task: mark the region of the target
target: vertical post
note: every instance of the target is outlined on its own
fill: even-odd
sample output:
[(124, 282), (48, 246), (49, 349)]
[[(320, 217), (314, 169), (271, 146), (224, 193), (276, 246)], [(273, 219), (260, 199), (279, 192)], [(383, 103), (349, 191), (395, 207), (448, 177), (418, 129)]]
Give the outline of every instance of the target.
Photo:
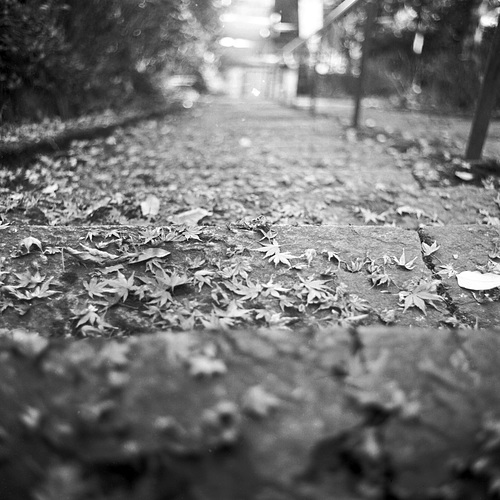
[(317, 75), (316, 70), (314, 64), (310, 70), (310, 105), (309, 109), (311, 116), (316, 116), (316, 105), (317, 83)]
[(481, 157), (488, 130), (492, 112), (494, 108), (500, 85), (500, 19), (499, 19), (490, 50), (480, 94), (476, 108), (466, 150), (465, 158), (468, 160), (479, 160)]
[(364, 84), (366, 76), (366, 65), (370, 48), (372, 31), (375, 21), (377, 10), (377, 6), (376, 2), (372, 0), (368, 0), (366, 7), (366, 19), (364, 29), (364, 38), (362, 46), (362, 53), (360, 65), (360, 73), (357, 80), (357, 85), (355, 99), (355, 108), (352, 123), (352, 128), (358, 128), (361, 108), (361, 103), (364, 91)]

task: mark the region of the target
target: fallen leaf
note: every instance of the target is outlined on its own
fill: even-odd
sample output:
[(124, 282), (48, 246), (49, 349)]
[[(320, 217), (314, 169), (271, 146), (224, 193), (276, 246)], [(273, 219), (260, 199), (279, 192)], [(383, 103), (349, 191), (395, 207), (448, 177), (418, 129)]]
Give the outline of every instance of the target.
[(146, 261), (151, 259), (162, 258), (166, 257), (172, 253), (168, 251), (161, 248), (149, 248), (145, 250), (134, 255), (129, 261), (130, 264), (134, 264)]
[(25, 249), (28, 254), (30, 252), (32, 247), (36, 247), (41, 251), (43, 250), (42, 245), (39, 239), (30, 236), (30, 237), (25, 238), (21, 241), (19, 246), (22, 252)]
[(54, 183), (44, 188), (42, 191), (43, 194), (47, 194), (48, 195), (53, 194), (59, 189), (59, 185), (56, 183)]
[(479, 291), (490, 290), (494, 288), (500, 287), (500, 275), (492, 273), (481, 273), (477, 271), (465, 271), (457, 274), (457, 281), (459, 286), (465, 289)]
[(255, 385), (247, 390), (243, 398), (243, 407), (244, 411), (252, 416), (258, 417), (260, 418), (267, 417), (272, 411), (280, 406), (280, 399), (268, 392), (260, 385)]
[(146, 200), (142, 201), (140, 205), (142, 214), (145, 217), (153, 217), (158, 215), (160, 207), (160, 200), (154, 195), (151, 194), (147, 196)]
[(455, 176), (464, 181), (472, 181), (474, 178), (474, 174), (473, 174), (470, 172), (461, 171), (457, 171), (456, 173), (455, 171)]
[(425, 257), (429, 256), (436, 252), (440, 248), (440, 244), (439, 246), (435, 240), (431, 245), (428, 244), (424, 242), (423, 241), (421, 245), (422, 249), (422, 252)]
[(194, 356), (189, 359), (189, 372), (193, 377), (205, 376), (224, 375), (227, 371), (226, 365), (222, 360), (202, 355)]
[(192, 226), (197, 225), (199, 221), (206, 217), (212, 216), (212, 212), (209, 211), (202, 208), (196, 208), (171, 216), (170, 218), (174, 223), (179, 224), (184, 224), (188, 226)]

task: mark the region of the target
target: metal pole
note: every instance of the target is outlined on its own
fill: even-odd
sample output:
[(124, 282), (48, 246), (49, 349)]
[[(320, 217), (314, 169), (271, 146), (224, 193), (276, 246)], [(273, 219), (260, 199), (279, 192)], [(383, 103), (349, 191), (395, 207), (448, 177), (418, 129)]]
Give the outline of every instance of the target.
[(364, 38), (362, 46), (362, 53), (360, 65), (360, 73), (357, 80), (357, 85), (355, 99), (355, 108), (352, 123), (352, 128), (358, 128), (361, 109), (361, 102), (363, 97), (366, 74), (366, 65), (368, 58), (368, 53), (370, 49), (371, 40), (371, 36), (377, 12), (377, 4), (373, 0), (367, 1), (366, 10), (366, 18), (364, 30)]
[(481, 158), (484, 145), (487, 135), (492, 112), (495, 106), (500, 84), (500, 19), (499, 19), (490, 50), (485, 73), (479, 98), (477, 104), (465, 155), (465, 159), (474, 161)]

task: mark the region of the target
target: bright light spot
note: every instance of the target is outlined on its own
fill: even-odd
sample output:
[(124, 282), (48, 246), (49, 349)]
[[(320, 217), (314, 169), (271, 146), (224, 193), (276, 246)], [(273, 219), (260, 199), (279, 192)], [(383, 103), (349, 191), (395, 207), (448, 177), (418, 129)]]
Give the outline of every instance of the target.
[(275, 64), (279, 62), (280, 60), (279, 56), (278, 56), (274, 54), (264, 54), (262, 58), (263, 62), (270, 64)]
[(281, 14), (275, 12), (271, 14), (269, 18), (271, 23), (275, 24), (280, 22), (282, 18)]
[(241, 147), (248, 148), (252, 146), (252, 141), (247, 137), (243, 137), (239, 139), (239, 144)]
[(318, 63), (315, 68), (316, 72), (320, 75), (324, 75), (328, 74), (329, 70), (329, 68), (328, 64), (324, 63)]
[(192, 100), (188, 99), (185, 99), (182, 104), (185, 109), (189, 109), (193, 107), (194, 104)]
[(232, 2), (232, 0), (221, 0), (221, 6), (226, 7), (230, 6)]
[(261, 28), (259, 32), (259, 35), (263, 38), (268, 38), (270, 35), (271, 34), (269, 29), (267, 28)]
[(233, 47), (234, 45), (234, 39), (229, 37), (225, 37), (219, 40), (219, 44), (224, 47)]
[(484, 28), (492, 28), (496, 26), (498, 22), (498, 18), (500, 14), (500, 8), (499, 8), (481, 16), (480, 21), (480, 26)]
[(424, 43), (424, 36), (422, 33), (418, 32), (415, 35), (413, 43), (413, 52), (418, 55), (422, 54), (423, 47)]
[(241, 15), (232, 13), (223, 13), (219, 18), (222, 23), (233, 23), (262, 26), (270, 26), (270, 17)]
[(232, 47), (240, 49), (250, 48), (254, 46), (254, 44), (252, 41), (244, 39), (236, 39), (229, 37), (223, 37), (220, 41), (219, 39), (219, 44), (224, 47), (230, 48)]
[(258, 97), (259, 96), (261, 92), (258, 89), (254, 88), (253, 88), (251, 92), (252, 95), (256, 97)]
[(323, 4), (322, 0), (299, 0), (298, 5), (299, 27), (299, 36), (304, 39), (308, 38), (323, 27)]
[(203, 58), (206, 63), (213, 63), (215, 60), (215, 54), (211, 52), (205, 52)]
[(422, 90), (421, 86), (417, 84), (413, 84), (412, 87), (413, 92), (416, 94), (421, 94)]
[(252, 41), (244, 39), (235, 39), (234, 42), (233, 46), (236, 48), (244, 49), (245, 48), (250, 48), (254, 46), (254, 44)]

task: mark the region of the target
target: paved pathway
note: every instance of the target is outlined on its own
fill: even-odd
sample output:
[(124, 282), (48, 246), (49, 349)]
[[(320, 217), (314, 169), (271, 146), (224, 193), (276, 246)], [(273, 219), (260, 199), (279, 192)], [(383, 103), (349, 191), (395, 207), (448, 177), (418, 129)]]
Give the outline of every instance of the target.
[[(87, 146), (117, 167), (87, 168), (85, 180), (98, 194), (146, 187), (160, 199), (162, 209), (154, 220), (134, 219), (134, 225), (35, 226), (16, 223), (0, 225), (0, 495), (3, 499), (54, 498), (68, 492), (72, 499), (96, 498), (149, 499), (286, 499), (483, 498), (498, 485), (498, 380), (500, 314), (498, 289), (476, 294), (458, 286), (456, 273), (497, 266), (500, 253), (499, 202), (491, 185), (426, 187), (412, 169), (419, 151), (403, 156), (381, 139), (354, 136), (334, 120), (259, 101), (227, 101), (217, 98), (188, 113), (116, 131), (112, 141), (94, 140)], [(122, 172), (118, 166), (135, 158), (137, 171)], [(171, 225), (172, 221), (202, 222), (203, 226)]]

